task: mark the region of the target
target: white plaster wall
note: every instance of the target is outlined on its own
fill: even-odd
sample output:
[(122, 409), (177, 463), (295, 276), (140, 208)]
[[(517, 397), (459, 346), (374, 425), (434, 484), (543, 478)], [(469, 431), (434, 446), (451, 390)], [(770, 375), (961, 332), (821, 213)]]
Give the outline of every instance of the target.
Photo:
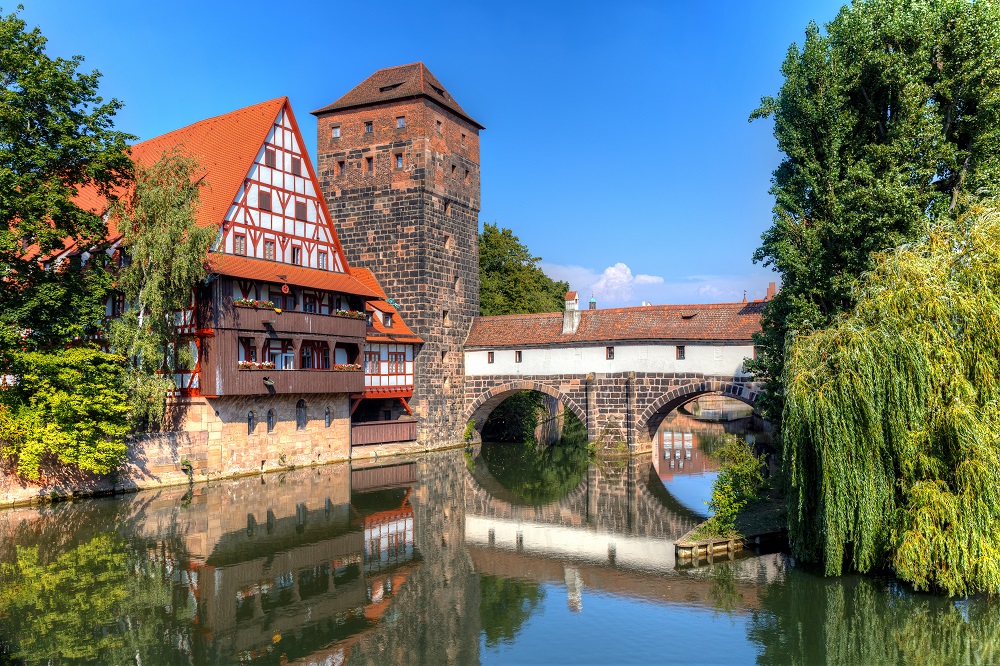
[(701, 373), (706, 375), (735, 376), (745, 375), (743, 365), (744, 359), (753, 357), (753, 345), (685, 344), (685, 360), (676, 360), (676, 346), (671, 344), (615, 344), (613, 360), (606, 360), (606, 345), (581, 347), (562, 347), (546, 349), (527, 348), (522, 350), (522, 363), (515, 363), (515, 349), (494, 349), (494, 364), (487, 363), (487, 351), (465, 351), (465, 375), (470, 376), (513, 375), (549, 375), (628, 372)]

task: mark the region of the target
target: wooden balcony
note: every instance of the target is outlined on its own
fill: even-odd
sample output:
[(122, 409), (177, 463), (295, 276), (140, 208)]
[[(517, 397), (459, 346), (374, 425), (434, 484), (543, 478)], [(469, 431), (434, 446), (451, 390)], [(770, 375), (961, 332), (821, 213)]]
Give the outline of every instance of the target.
[[(364, 376), (362, 371), (298, 370), (275, 370), (236, 370), (225, 377), (223, 385), (217, 385), (215, 395), (256, 395), (274, 393), (278, 394), (301, 393), (355, 393), (363, 390)], [(274, 385), (265, 384), (265, 377)]]
[(412, 441), (416, 440), (416, 420), (397, 420), (395, 421), (379, 421), (352, 423), (352, 445), (382, 444), (386, 443)]
[(343, 338), (354, 338), (364, 340), (366, 333), (366, 324), (364, 320), (332, 315), (326, 315), (296, 311), (283, 311), (279, 314), (272, 309), (259, 309), (248, 307), (231, 306), (218, 310), (214, 329), (234, 329), (242, 331), (273, 331), (288, 334), (333, 336)]

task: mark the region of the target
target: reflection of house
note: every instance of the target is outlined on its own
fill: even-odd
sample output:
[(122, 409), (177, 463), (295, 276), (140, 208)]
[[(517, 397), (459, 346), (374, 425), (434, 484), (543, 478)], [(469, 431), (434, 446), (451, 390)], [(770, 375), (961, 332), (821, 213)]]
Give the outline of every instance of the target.
[(364, 353), (365, 388), (363, 395), (355, 395), (352, 407), (352, 444), (357, 445), (416, 440), (416, 421), (408, 401), (412, 398), (414, 387), (414, 360), (423, 341), (410, 330), (400, 315), (391, 299), (387, 296), (370, 270), (361, 268), (351, 268), (351, 274), (378, 296), (366, 302), (367, 329)]

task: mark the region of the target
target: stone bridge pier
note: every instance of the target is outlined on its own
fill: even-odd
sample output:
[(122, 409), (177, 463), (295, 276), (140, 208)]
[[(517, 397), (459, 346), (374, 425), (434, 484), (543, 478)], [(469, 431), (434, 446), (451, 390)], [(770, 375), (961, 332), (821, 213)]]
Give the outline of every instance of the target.
[(478, 435), (494, 409), (507, 398), (522, 390), (536, 391), (555, 398), (587, 427), (588, 439), (607, 453), (639, 453), (651, 450), (654, 436), (664, 417), (676, 408), (700, 396), (708, 394), (724, 395), (755, 407), (760, 386), (747, 376), (722, 376), (693, 373), (652, 373), (631, 371), (619, 373), (600, 373), (549, 375), (497, 375), (467, 376), (465, 382), (466, 420), (473, 421)]

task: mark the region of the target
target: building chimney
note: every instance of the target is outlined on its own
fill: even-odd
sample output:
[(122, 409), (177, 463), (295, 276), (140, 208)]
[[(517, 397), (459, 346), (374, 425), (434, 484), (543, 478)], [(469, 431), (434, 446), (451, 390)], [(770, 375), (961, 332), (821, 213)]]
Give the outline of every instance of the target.
[(592, 296), (589, 302), (589, 310), (595, 310), (597, 309), (597, 305), (596, 298), (595, 300), (593, 293)]
[(579, 325), (581, 314), (579, 310), (579, 301), (577, 291), (570, 291), (566, 293), (565, 302), (565, 308), (563, 326), (563, 335), (571, 335), (575, 333)]
[(770, 300), (776, 295), (776, 283), (772, 281), (773, 282), (769, 282), (765, 298), (766, 302)]

